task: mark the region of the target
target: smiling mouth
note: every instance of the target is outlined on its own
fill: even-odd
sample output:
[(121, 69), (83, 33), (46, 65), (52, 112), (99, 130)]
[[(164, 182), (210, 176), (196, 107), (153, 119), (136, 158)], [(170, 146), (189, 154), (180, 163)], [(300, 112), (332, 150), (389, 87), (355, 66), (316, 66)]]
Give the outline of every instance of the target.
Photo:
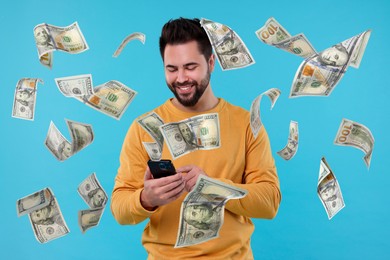
[(190, 93), (194, 85), (190, 84), (192, 85), (178, 86), (176, 86), (176, 88), (180, 94), (186, 94)]

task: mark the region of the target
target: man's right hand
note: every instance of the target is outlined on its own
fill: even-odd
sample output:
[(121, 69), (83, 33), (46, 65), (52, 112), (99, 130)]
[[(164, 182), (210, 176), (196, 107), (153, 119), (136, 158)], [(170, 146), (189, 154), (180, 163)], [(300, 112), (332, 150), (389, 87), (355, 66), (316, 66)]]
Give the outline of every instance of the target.
[(149, 167), (146, 168), (144, 179), (144, 188), (141, 193), (141, 203), (144, 208), (150, 211), (154, 210), (158, 207), (169, 203), (179, 198), (181, 194), (185, 191), (185, 183), (182, 174), (176, 174), (171, 176), (155, 179), (154, 180), (149, 168)]

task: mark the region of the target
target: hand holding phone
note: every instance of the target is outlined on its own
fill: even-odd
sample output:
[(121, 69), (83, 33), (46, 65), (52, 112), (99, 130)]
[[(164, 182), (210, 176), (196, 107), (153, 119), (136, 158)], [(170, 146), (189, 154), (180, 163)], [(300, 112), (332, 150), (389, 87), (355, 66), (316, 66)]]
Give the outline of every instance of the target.
[(155, 179), (165, 177), (176, 174), (176, 171), (174, 166), (170, 160), (163, 159), (159, 161), (154, 161), (150, 160), (148, 161), (148, 165), (152, 174)]

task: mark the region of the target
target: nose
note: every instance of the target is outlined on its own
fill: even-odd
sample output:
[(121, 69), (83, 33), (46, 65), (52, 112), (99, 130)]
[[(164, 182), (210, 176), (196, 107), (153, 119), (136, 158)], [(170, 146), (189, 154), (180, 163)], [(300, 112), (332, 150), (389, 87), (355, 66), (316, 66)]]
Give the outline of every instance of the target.
[(187, 77), (186, 73), (184, 69), (179, 69), (178, 72), (177, 76), (177, 80), (179, 83), (183, 83), (183, 82), (187, 81)]

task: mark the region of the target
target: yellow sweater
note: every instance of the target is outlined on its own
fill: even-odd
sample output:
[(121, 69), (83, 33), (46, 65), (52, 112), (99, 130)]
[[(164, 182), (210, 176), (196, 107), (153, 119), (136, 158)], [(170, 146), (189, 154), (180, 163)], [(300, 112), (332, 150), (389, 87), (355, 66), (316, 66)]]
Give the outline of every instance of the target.
[[(213, 109), (200, 113), (190, 113), (179, 110), (168, 100), (153, 111), (163, 119), (164, 123), (175, 122), (204, 113), (218, 113), (220, 122), (220, 135), (221, 147), (213, 150), (198, 150), (180, 157), (173, 161), (176, 168), (190, 164), (198, 165), (208, 176), (238, 187), (245, 189), (249, 192), (245, 198), (237, 200), (229, 200), (225, 208), (224, 222), (217, 238), (201, 244), (180, 248), (174, 248), (178, 230), (181, 204), (187, 193), (183, 194), (178, 200), (158, 208), (154, 211), (149, 211), (142, 207), (140, 200), (140, 194), (143, 188), (144, 173), (149, 159), (142, 142), (154, 142), (152, 138), (135, 120), (131, 126), (125, 138), (120, 157), (120, 166), (118, 170), (112, 195), (111, 210), (116, 220), (121, 224), (137, 224), (148, 218), (150, 219), (143, 233), (142, 242), (149, 255), (148, 259), (253, 259), (250, 243), (250, 239), (254, 226), (250, 218), (262, 218), (271, 219), (276, 215), (281, 199), (279, 182), (267, 134), (263, 126), (255, 140), (250, 127), (250, 117), (249, 112), (231, 104), (220, 98), (218, 105)], [(168, 147), (164, 144), (162, 155), (163, 159), (172, 159)]]

